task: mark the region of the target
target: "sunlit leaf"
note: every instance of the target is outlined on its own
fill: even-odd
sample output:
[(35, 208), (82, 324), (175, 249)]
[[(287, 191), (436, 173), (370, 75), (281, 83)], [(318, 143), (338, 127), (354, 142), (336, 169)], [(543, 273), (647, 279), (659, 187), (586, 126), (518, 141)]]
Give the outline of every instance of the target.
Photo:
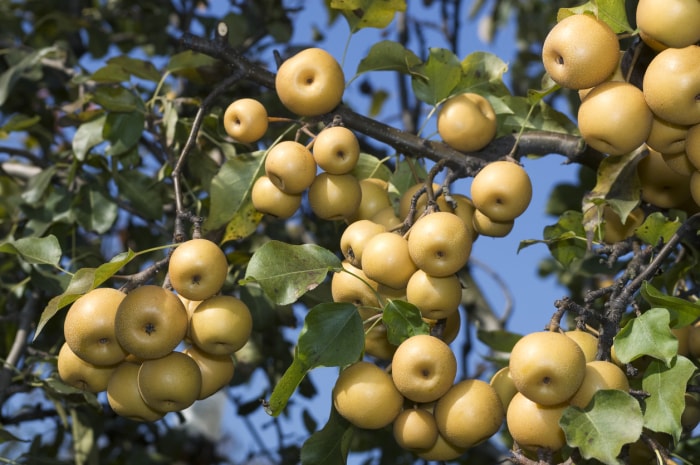
[(312, 244), (293, 245), (278, 241), (271, 240), (256, 250), (247, 267), (245, 277), (240, 284), (258, 283), (269, 297), (277, 304), (284, 305), (293, 303), (306, 292), (312, 289), (325, 280), (328, 272), (341, 267), (340, 259), (334, 254), (325, 248)]
[(453, 91), (459, 82), (462, 74), (461, 65), (460, 61), (450, 50), (439, 48), (431, 48), (427, 61), (423, 64), (416, 67), (416, 73), (412, 78), (412, 84), (413, 90), (417, 98), (422, 101), (431, 105), (435, 105), (447, 98)]
[(53, 297), (48, 303), (42, 312), (34, 336), (35, 339), (49, 320), (56, 315), (59, 310), (72, 303), (82, 295), (95, 288), (101, 285), (115, 274), (135, 257), (135, 253), (130, 250), (114, 256), (108, 263), (103, 264), (96, 268), (82, 268), (73, 275), (67, 287), (63, 293)]
[(58, 239), (53, 234), (46, 237), (30, 237), (22, 238), (12, 241), (7, 241), (0, 243), (0, 253), (16, 254), (29, 264), (43, 264), (57, 266), (61, 258), (62, 252)]
[(396, 11), (406, 11), (406, 0), (331, 0), (330, 7), (341, 11), (348, 22), (352, 31), (355, 32), (363, 28), (369, 27), (382, 29), (388, 26), (393, 19)]
[(635, 230), (635, 235), (648, 244), (655, 246), (662, 242), (667, 243), (675, 233), (681, 225), (681, 222), (676, 218), (672, 220), (667, 217), (661, 212), (654, 212), (646, 217), (642, 225)]
[(301, 450), (301, 465), (346, 465), (351, 440), (354, 429), (350, 423), (338, 413), (332, 404), (329, 418), (325, 426), (320, 430), (312, 434), (303, 444)]
[(74, 460), (76, 465), (85, 465), (96, 460), (95, 439), (95, 433), (92, 426), (87, 418), (85, 418), (85, 414), (75, 409), (71, 409), (71, 427), (73, 451)]
[(361, 318), (355, 306), (348, 303), (332, 303), (318, 304), (310, 310), (305, 319), (304, 325), (299, 335), (293, 361), (275, 387), (265, 407), (268, 414), (275, 416), (279, 415), (285, 407), (289, 399), (309, 371), (317, 367), (344, 366), (357, 361), (361, 356), (364, 346), (364, 332)]
[(685, 406), (685, 398), (686, 386), (697, 367), (688, 359), (679, 355), (669, 366), (665, 365), (659, 361), (652, 361), (644, 371), (642, 382), (642, 390), (650, 395), (644, 401), (645, 406), (644, 417), (644, 426), (653, 431), (667, 433), (674, 437), (675, 442), (679, 439), (682, 432), (682, 426), (680, 422), (681, 415)]
[(252, 200), (249, 199), (239, 206), (240, 207), (233, 217), (226, 226), (225, 232), (221, 242), (233, 241), (243, 239), (249, 236), (255, 232), (264, 215), (253, 206)]
[(373, 45), (370, 49), (366, 57), (362, 59), (358, 65), (356, 73), (359, 74), (371, 71), (396, 71), (405, 74), (410, 74), (415, 66), (421, 63), (421, 59), (411, 51), (407, 49), (401, 44), (397, 42), (388, 40), (384, 40)]
[(560, 425), (564, 431), (569, 446), (577, 447), (583, 457), (587, 459), (596, 459), (607, 465), (615, 465), (623, 463), (617, 458), (623, 446), (636, 441), (641, 435), (644, 422), (641, 409), (637, 400), (629, 394), (620, 390), (600, 390), (593, 397), (589, 405), (585, 410), (577, 407), (569, 407), (564, 411), (560, 420)]
[(606, 23), (617, 33), (632, 32), (633, 30), (628, 21), (627, 14), (624, 1), (616, 0), (592, 0), (576, 7), (570, 8), (561, 8), (558, 13), (557, 20), (560, 21), (566, 17), (575, 14), (590, 13)]
[(104, 141), (103, 130), (107, 116), (102, 115), (94, 119), (81, 124), (76, 131), (73, 138), (72, 145), (73, 151), (76, 158), (81, 161), (84, 161), (87, 154), (91, 148)]
[(357, 179), (376, 178), (388, 181), (392, 175), (392, 171), (378, 158), (372, 155), (364, 153), (361, 153), (355, 168), (351, 172)]
[(481, 94), (487, 97), (493, 96), (494, 97), (491, 101), (498, 105), (497, 99), (511, 94), (503, 81), (503, 75), (508, 71), (508, 66), (501, 58), (494, 54), (486, 52), (477, 51), (469, 54), (461, 62), (461, 76), (459, 82), (452, 91), (454, 94), (468, 92), (472, 92)]
[(615, 352), (618, 359), (623, 363), (629, 363), (644, 355), (658, 359), (669, 365), (678, 352), (678, 340), (670, 330), (670, 312), (664, 308), (652, 308), (636, 318), (632, 318), (620, 330), (614, 339)]
[(665, 295), (648, 282), (644, 282), (641, 288), (641, 296), (652, 306), (661, 307), (667, 309), (670, 313), (671, 317), (670, 324), (671, 328), (678, 328), (689, 325), (696, 321), (700, 316), (700, 305), (688, 301), (674, 296)]
[(0, 128), (0, 133), (9, 133), (15, 131), (23, 131), (33, 126), (41, 120), (41, 117), (37, 115), (31, 116), (20, 114), (15, 114), (8, 118)]
[(545, 226), (543, 233), (543, 240), (525, 240), (520, 242), (518, 251), (535, 244), (543, 243), (547, 245), (552, 255), (558, 262), (567, 267), (573, 262), (581, 259), (585, 257), (587, 251), (583, 228), (581, 222), (583, 217), (579, 211), (565, 211), (559, 218), (556, 224)]
[(430, 327), (422, 318), (420, 311), (415, 305), (401, 300), (389, 300), (383, 309), (382, 320), (387, 328), (387, 338), (390, 343), (397, 346), (406, 339), (415, 335), (430, 333)]

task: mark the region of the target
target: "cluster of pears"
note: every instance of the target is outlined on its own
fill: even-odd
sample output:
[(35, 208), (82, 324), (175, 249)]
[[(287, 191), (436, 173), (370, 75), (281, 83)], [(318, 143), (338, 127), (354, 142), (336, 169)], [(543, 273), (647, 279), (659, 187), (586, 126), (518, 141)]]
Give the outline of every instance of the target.
[[(265, 160), (265, 174), (256, 180), (251, 191), (251, 201), (258, 211), (280, 218), (290, 218), (301, 205), (303, 193), (307, 192), (310, 208), (321, 219), (334, 220), (348, 218), (358, 209), (362, 193), (359, 180), (350, 173), (355, 167), (360, 155), (359, 143), (353, 131), (338, 125), (325, 128), (313, 140), (313, 152), (305, 145), (297, 141), (287, 140), (277, 143), (268, 150)], [(344, 74), (339, 64), (331, 54), (319, 48), (308, 48), (284, 61), (277, 72), (275, 85), (276, 93), (285, 107), (297, 116), (316, 116), (331, 112), (341, 101), (345, 86)], [(267, 130), (270, 119), (264, 106), (257, 100), (246, 98), (233, 101), (225, 111), (223, 121), (225, 131), (236, 141), (250, 143), (259, 140)]]
[(392, 425), (394, 437), (399, 445), (426, 460), (451, 460), (461, 455), (468, 449), (488, 439), (499, 430), (505, 415), (500, 399), (495, 389), (486, 382), (478, 379), (468, 379), (455, 383), (457, 365), (455, 355), (445, 341), (430, 335), (415, 335), (404, 340), (398, 347), (391, 360), (390, 373), (369, 361), (359, 361), (343, 369), (338, 378), (332, 392), (334, 406), (340, 415), (357, 427), (367, 429), (377, 429)]
[(570, 406), (585, 408), (598, 390), (615, 389), (627, 391), (631, 388), (625, 373), (616, 363), (596, 360), (598, 338), (594, 335), (581, 329), (563, 332), (546, 331), (530, 333), (524, 336), (513, 346), (508, 365), (495, 373), (489, 382), (498, 393), (506, 413), (506, 426), (513, 440), (525, 451), (534, 451), (541, 448), (557, 451), (567, 443), (559, 422), (563, 411)]
[[(621, 68), (622, 56), (617, 35), (606, 23), (588, 14), (574, 14), (561, 19), (551, 30), (543, 43), (542, 58), (544, 66), (553, 81), (565, 88), (578, 90), (581, 102), (578, 112), (578, 125), (583, 138), (590, 147), (612, 156), (621, 156), (642, 148), (647, 155), (638, 162), (637, 172), (641, 185), (641, 200), (661, 208), (680, 208), (696, 211), (700, 202), (700, 108), (697, 97), (700, 93), (700, 16), (700, 4), (694, 0), (674, 0), (667, 2), (646, 0), (638, 2), (636, 20), (642, 41), (656, 53), (644, 71), (641, 87), (627, 81), (629, 77)], [(641, 211), (636, 211), (626, 228), (632, 232), (644, 220)]]
[(247, 342), (252, 330), (252, 317), (248, 308), (240, 299), (219, 293), (228, 273), (228, 264), (225, 254), (215, 243), (205, 239), (192, 239), (179, 245), (172, 253), (168, 270), (173, 292), (160, 286), (144, 284), (126, 293), (116, 289), (104, 287), (91, 290), (76, 300), (68, 310), (64, 324), (65, 342), (58, 354), (58, 375), (66, 384), (95, 393), (106, 391), (108, 403), (116, 414), (138, 421), (156, 421), (169, 412), (183, 410), (195, 402), (210, 396), (229, 383), (235, 373), (233, 354)]

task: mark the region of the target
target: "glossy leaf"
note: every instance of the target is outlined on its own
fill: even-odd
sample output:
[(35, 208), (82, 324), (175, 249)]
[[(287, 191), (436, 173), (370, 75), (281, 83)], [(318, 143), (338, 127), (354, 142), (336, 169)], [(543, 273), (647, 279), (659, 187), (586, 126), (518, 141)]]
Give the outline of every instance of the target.
[(62, 308), (72, 303), (82, 295), (106, 282), (109, 279), (134, 258), (136, 254), (130, 250), (114, 257), (108, 262), (96, 268), (81, 268), (72, 276), (70, 281), (63, 293), (52, 298), (42, 312), (34, 336), (35, 339), (49, 320)]
[(296, 302), (298, 298), (324, 281), (329, 271), (341, 268), (340, 258), (325, 248), (313, 244), (293, 245), (278, 241), (271, 240), (256, 250), (247, 267), (245, 277), (240, 284), (258, 283), (273, 301), (279, 305), (286, 305)]
[(700, 305), (692, 303), (684, 299), (678, 297), (666, 295), (661, 292), (648, 282), (643, 283), (640, 291), (642, 296), (650, 305), (667, 309), (671, 315), (670, 327), (674, 328), (678, 328), (689, 325), (696, 321), (700, 316)]
[(447, 98), (453, 91), (460, 81), (462, 74), (461, 65), (459, 60), (450, 50), (439, 48), (431, 48), (427, 61), (416, 69), (416, 73), (412, 77), (412, 85), (414, 93), (419, 100), (431, 105), (435, 105)]
[(581, 14), (587, 12), (592, 14), (608, 24), (615, 33), (632, 32), (633, 30), (628, 21), (627, 14), (625, 7), (625, 2), (618, 0), (592, 0), (576, 7), (570, 8), (561, 8), (558, 13), (557, 21), (561, 21), (565, 17), (575, 14)]
[(384, 28), (388, 26), (393, 19), (396, 11), (406, 11), (406, 0), (331, 0), (330, 4), (331, 8), (340, 10), (350, 25), (350, 29), (354, 32), (364, 28)]
[(41, 264), (57, 266), (61, 258), (62, 252), (60, 245), (57, 239), (53, 234), (46, 237), (28, 237), (22, 238), (12, 241), (6, 241), (0, 244), (0, 253), (7, 253), (17, 255), (26, 262), (32, 264)]
[(672, 220), (668, 219), (662, 212), (654, 212), (647, 216), (642, 224), (635, 231), (636, 236), (648, 244), (655, 246), (662, 242), (667, 243), (682, 224), (677, 218)]
[(387, 328), (387, 338), (390, 343), (397, 346), (406, 339), (415, 335), (430, 333), (429, 325), (423, 320), (419, 309), (414, 304), (399, 300), (389, 300), (383, 309), (382, 320)]
[(638, 401), (628, 393), (620, 390), (601, 390), (596, 393), (586, 410), (575, 407), (569, 407), (564, 411), (560, 420), (560, 425), (564, 431), (569, 446), (578, 448), (582, 456), (587, 459), (596, 459), (607, 465), (615, 465), (623, 463), (617, 458), (623, 446), (636, 441), (641, 436), (643, 425), (643, 415)]
[(351, 440), (354, 430), (353, 426), (344, 418), (340, 415), (332, 404), (329, 419), (322, 429), (312, 434), (303, 444), (301, 450), (301, 465), (346, 465)]
[(668, 367), (659, 361), (652, 361), (644, 371), (642, 382), (642, 390), (650, 394), (644, 401), (645, 406), (644, 417), (644, 426), (653, 431), (667, 433), (674, 437), (675, 442), (679, 439), (682, 432), (680, 418), (685, 406), (685, 398), (686, 386), (697, 367), (688, 359), (679, 355)]
[(255, 180), (264, 173), (264, 151), (250, 154), (240, 154), (222, 164), (219, 170), (212, 180), (210, 190), (211, 201), (210, 212), (203, 225), (204, 231), (214, 230), (225, 224), (233, 222), (230, 226), (231, 232), (227, 232), (227, 240), (246, 237), (242, 234), (250, 235), (260, 222), (262, 215), (251, 211), (251, 202), (250, 193)]
[(343, 366), (357, 361), (361, 356), (364, 346), (364, 332), (361, 318), (355, 306), (348, 303), (324, 303), (313, 307), (308, 313), (298, 339), (293, 361), (275, 387), (265, 407), (267, 413), (274, 416), (279, 415), (285, 407), (289, 399), (310, 370), (323, 366)]
[(669, 365), (678, 352), (678, 340), (670, 330), (670, 312), (663, 308), (652, 308), (636, 318), (632, 318), (627, 324), (622, 327), (614, 339), (615, 352), (619, 360), (623, 363), (629, 363), (644, 355), (660, 360)]
[(388, 40), (384, 40), (373, 45), (370, 49), (366, 57), (361, 60), (355, 74), (359, 74), (371, 71), (394, 71), (409, 75), (415, 67), (421, 63), (421, 59), (410, 50), (406, 49), (403, 45), (397, 42)]

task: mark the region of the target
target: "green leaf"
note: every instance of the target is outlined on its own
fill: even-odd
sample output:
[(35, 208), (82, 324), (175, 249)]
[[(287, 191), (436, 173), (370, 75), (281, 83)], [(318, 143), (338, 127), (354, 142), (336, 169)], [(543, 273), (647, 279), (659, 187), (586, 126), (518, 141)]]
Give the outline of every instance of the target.
[(659, 361), (652, 361), (646, 369), (642, 381), (642, 390), (651, 395), (645, 399), (644, 426), (653, 431), (667, 433), (671, 435), (677, 443), (682, 432), (682, 427), (680, 419), (685, 406), (685, 397), (686, 385), (695, 371), (696, 367), (690, 360), (682, 356), (678, 356), (671, 365), (666, 366)]
[(274, 416), (279, 415), (285, 407), (289, 399), (309, 371), (317, 367), (344, 366), (357, 361), (361, 356), (364, 346), (364, 332), (361, 318), (355, 306), (348, 303), (331, 303), (320, 304), (312, 308), (308, 313), (298, 339), (293, 361), (275, 387), (265, 407), (267, 413)]
[(510, 353), (513, 347), (522, 337), (522, 335), (504, 330), (497, 330), (487, 331), (482, 329), (478, 329), (476, 335), (479, 340), (490, 348), (498, 352)]
[(124, 55), (120, 56), (114, 57), (107, 60), (108, 65), (121, 67), (125, 71), (132, 75), (145, 80), (157, 82), (161, 79), (161, 74), (150, 61), (138, 59)]
[(31, 178), (27, 186), (22, 193), (22, 199), (29, 204), (35, 204), (43, 200), (46, 193), (51, 183), (51, 180), (58, 170), (57, 165), (52, 165), (42, 170)]
[(569, 446), (578, 448), (582, 456), (587, 459), (596, 459), (607, 465), (615, 465), (623, 463), (616, 457), (620, 454), (623, 445), (634, 442), (641, 436), (643, 425), (643, 418), (639, 402), (629, 394), (620, 390), (600, 390), (593, 397), (590, 404), (585, 410), (575, 407), (568, 407), (563, 413), (559, 423), (564, 431)]
[(416, 73), (412, 77), (412, 85), (414, 93), (419, 100), (431, 105), (435, 105), (447, 98), (453, 91), (460, 81), (462, 74), (461, 64), (458, 58), (449, 50), (441, 48), (431, 48), (427, 61), (423, 64), (416, 67)]
[(567, 267), (575, 261), (579, 260), (585, 257), (587, 250), (583, 227), (581, 223), (582, 219), (582, 213), (573, 210), (562, 213), (556, 224), (545, 226), (543, 233), (544, 240), (533, 240), (521, 241), (518, 250), (519, 251), (526, 247), (539, 243), (543, 243), (547, 245), (552, 255), (558, 262)]
[(87, 184), (81, 187), (80, 194), (75, 206), (75, 213), (80, 225), (87, 230), (102, 234), (108, 231), (117, 219), (118, 211), (118, 205), (106, 194), (101, 186)]
[(255, 251), (248, 264), (245, 276), (240, 284), (258, 283), (272, 300), (279, 305), (287, 305), (295, 302), (304, 294), (325, 280), (328, 272), (341, 267), (341, 261), (336, 255), (324, 248), (314, 244), (293, 245), (278, 241), (271, 240)]
[(453, 90), (453, 94), (469, 92), (479, 93), (487, 97), (494, 97), (489, 99), (493, 105), (498, 105), (497, 100), (502, 97), (509, 96), (510, 92), (503, 81), (503, 75), (508, 71), (508, 65), (500, 58), (494, 54), (486, 52), (472, 52), (461, 61), (461, 77), (458, 83)]
[(411, 51), (407, 49), (401, 44), (397, 42), (388, 40), (384, 40), (373, 45), (370, 49), (366, 57), (361, 60), (355, 74), (359, 74), (371, 71), (396, 71), (405, 74), (411, 74), (413, 69), (421, 63), (421, 59)]
[(0, 129), (0, 134), (4, 133), (8, 133), (16, 131), (23, 131), (33, 126), (41, 120), (41, 118), (39, 115), (29, 116), (21, 114), (15, 114), (10, 117)]
[(84, 123), (79, 126), (74, 135), (72, 143), (72, 146), (75, 157), (80, 161), (84, 161), (89, 150), (100, 143), (104, 140), (103, 130), (106, 120), (106, 115), (102, 115), (92, 120)]
[(122, 112), (112, 112), (107, 115), (103, 128), (102, 135), (110, 144), (106, 152), (110, 155), (119, 155), (131, 149), (137, 144), (141, 137), (144, 129), (145, 119), (145, 115), (138, 111), (128, 113)]
[(42, 264), (58, 266), (62, 253), (60, 245), (57, 239), (53, 234), (45, 237), (30, 237), (22, 238), (12, 241), (6, 241), (0, 244), (0, 253), (7, 253), (19, 255), (26, 262), (32, 264)]
[(380, 159), (372, 155), (364, 153), (361, 153), (355, 168), (351, 172), (356, 178), (360, 180), (368, 178), (378, 178), (387, 181), (392, 177), (392, 171)]
[(644, 355), (658, 359), (669, 365), (678, 352), (678, 340), (672, 333), (670, 329), (670, 312), (664, 308), (652, 308), (636, 318), (632, 318), (619, 332), (614, 339), (615, 352), (619, 360), (623, 363), (628, 363)]
[(700, 317), (700, 305), (692, 303), (684, 299), (664, 294), (648, 282), (643, 282), (641, 289), (641, 295), (650, 305), (665, 308), (670, 312), (671, 317), (670, 326), (673, 328), (678, 328), (692, 324)]
[(127, 81), (130, 79), (130, 74), (120, 66), (113, 64), (109, 64), (98, 69), (91, 75), (91, 79), (98, 83), (119, 83)]
[(254, 183), (264, 172), (264, 152), (260, 151), (252, 154), (241, 154), (223, 163), (211, 182), (210, 193), (211, 199), (210, 212), (203, 226), (203, 231), (210, 231), (229, 223), (230, 232), (227, 231), (227, 240), (245, 237), (253, 232), (259, 223), (262, 217), (252, 206), (250, 194)]
[(300, 458), (302, 465), (345, 465), (347, 462), (347, 458), (354, 429), (350, 423), (338, 413), (332, 404), (329, 418), (325, 426), (320, 430), (312, 434), (302, 445)]
[(163, 214), (163, 210), (162, 195), (163, 185), (154, 179), (146, 173), (136, 169), (114, 171), (114, 179), (117, 184), (121, 196), (131, 202), (136, 210), (142, 215), (148, 219), (160, 219)]
[(641, 155), (638, 151), (621, 156), (610, 156), (603, 159), (598, 168), (596, 184), (593, 190), (585, 196), (582, 208), (584, 215), (584, 227), (589, 237), (593, 238), (595, 233), (600, 230), (599, 226), (602, 222), (602, 210), (607, 203), (617, 214), (623, 223), (627, 220), (629, 213), (639, 205), (641, 188), (639, 179), (636, 173), (637, 165)]
[(608, 24), (615, 33), (634, 32), (628, 21), (627, 14), (624, 1), (616, 0), (593, 0), (573, 8), (561, 8), (558, 13), (557, 21), (561, 21), (565, 17), (575, 14), (581, 14), (587, 12), (592, 14)]
[(166, 70), (172, 73), (177, 73), (196, 68), (214, 65), (217, 60), (207, 55), (188, 50), (171, 56), (167, 66)]
[(95, 433), (89, 421), (84, 414), (75, 409), (71, 409), (71, 429), (74, 461), (76, 465), (85, 465), (96, 461), (95, 438)]
[(660, 212), (654, 212), (646, 217), (642, 225), (635, 230), (635, 235), (648, 244), (655, 246), (662, 242), (667, 243), (679, 228), (681, 224), (678, 218), (671, 220)]
[(96, 268), (81, 268), (72, 276), (70, 281), (63, 293), (52, 298), (42, 312), (35, 332), (34, 339), (36, 339), (47, 322), (61, 309), (77, 300), (80, 296), (101, 285), (115, 274), (135, 257), (136, 255), (133, 251), (129, 250), (115, 256), (107, 263), (103, 264)]
[(42, 60), (47, 57), (63, 53), (59, 47), (52, 46), (31, 52), (22, 57), (18, 62), (3, 72), (0, 76), (0, 107), (4, 104), (8, 97), (12, 92), (15, 85), (20, 79), (35, 69), (39, 67)]
[(334, 9), (340, 10), (348, 22), (352, 32), (369, 27), (383, 29), (387, 27), (391, 22), (396, 12), (406, 10), (406, 0), (331, 0), (330, 7)]
[(414, 304), (399, 300), (389, 300), (383, 309), (382, 320), (387, 328), (387, 338), (390, 343), (397, 346), (407, 338), (417, 335), (430, 333), (430, 326), (423, 320), (419, 309)]
[(93, 97), (95, 102), (102, 106), (106, 110), (118, 112), (132, 112), (143, 109), (143, 102), (132, 91), (120, 86), (99, 86), (96, 90)]

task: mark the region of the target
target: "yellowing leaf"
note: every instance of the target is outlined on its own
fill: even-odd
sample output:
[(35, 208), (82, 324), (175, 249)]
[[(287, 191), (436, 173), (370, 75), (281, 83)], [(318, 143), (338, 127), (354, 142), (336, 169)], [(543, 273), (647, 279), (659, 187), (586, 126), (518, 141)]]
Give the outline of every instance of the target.
[(406, 0), (331, 0), (330, 7), (334, 9), (341, 10), (348, 22), (352, 31), (355, 32), (363, 28), (372, 27), (381, 29), (387, 27), (393, 19), (396, 12), (406, 10)]

